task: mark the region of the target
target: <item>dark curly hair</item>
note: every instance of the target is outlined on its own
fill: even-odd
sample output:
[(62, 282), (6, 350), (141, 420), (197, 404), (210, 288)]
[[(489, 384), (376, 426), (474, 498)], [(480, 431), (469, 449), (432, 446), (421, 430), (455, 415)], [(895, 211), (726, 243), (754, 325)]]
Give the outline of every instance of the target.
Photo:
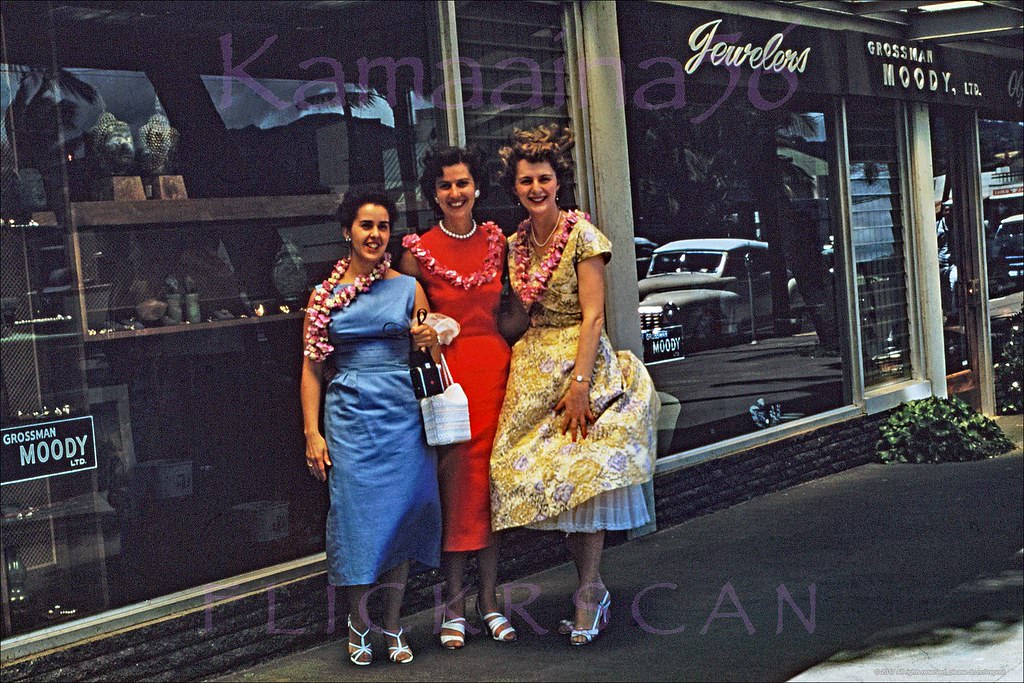
[(503, 187), (511, 196), (515, 197), (515, 181), (518, 162), (524, 160), (530, 163), (548, 162), (554, 170), (560, 187), (568, 188), (573, 185), (573, 164), (570, 151), (574, 143), (574, 137), (571, 129), (556, 123), (552, 123), (525, 130), (515, 129), (508, 146), (502, 147), (499, 151), (499, 156), (502, 162), (501, 182)]
[(440, 216), (443, 212), (434, 200), (436, 181), (444, 175), (444, 168), (462, 163), (466, 165), (476, 187), (480, 192), (480, 198), (484, 198), (487, 193), (487, 181), (483, 156), (477, 148), (471, 145), (464, 148), (451, 146), (438, 149), (430, 148), (423, 156), (423, 170), (419, 179), (420, 187), (423, 196), (432, 206), (436, 214)]
[(348, 192), (342, 200), (336, 213), (342, 229), (351, 228), (360, 208), (368, 204), (382, 206), (387, 210), (390, 221), (394, 223), (397, 213), (396, 204), (381, 191), (367, 191), (365, 192)]

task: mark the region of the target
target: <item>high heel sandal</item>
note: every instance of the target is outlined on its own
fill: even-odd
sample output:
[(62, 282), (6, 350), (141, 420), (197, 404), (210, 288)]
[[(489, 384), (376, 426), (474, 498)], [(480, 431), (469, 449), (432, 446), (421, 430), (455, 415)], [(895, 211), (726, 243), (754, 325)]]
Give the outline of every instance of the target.
[[(460, 649), (465, 645), (466, 623), (465, 617), (457, 617), (453, 618), (449, 618), (442, 622), (441, 627), (440, 641), (442, 646), (447, 649), (452, 650)], [(455, 633), (456, 635), (443, 633), (447, 630)], [(443, 616), (448, 617), (446, 609)]]
[(514, 642), (517, 638), (517, 634), (515, 629), (506, 617), (499, 612), (492, 612), (485, 614), (482, 611), (481, 603), (478, 597), (476, 604), (476, 610), (479, 617), (483, 621), (488, 632), (493, 640), (500, 642)]
[(570, 643), (575, 646), (580, 646), (590, 644), (610, 621), (610, 607), (611, 603), (610, 594), (606, 589), (604, 596), (598, 605), (592, 626), (587, 629), (583, 629), (575, 627), (571, 630), (570, 639)]
[[(385, 630), (382, 633), (387, 637), (395, 638), (395, 645), (388, 645), (388, 657), (391, 662), (402, 664), (408, 664), (414, 659), (411, 648), (407, 645), (402, 643), (402, 637), (404, 634), (404, 629), (400, 628), (396, 634)], [(400, 658), (407, 653), (408, 658)]]
[[(349, 658), (352, 663), (358, 666), (365, 666), (371, 664), (373, 656), (372, 649), (372, 644), (368, 643), (366, 639), (370, 632), (369, 626), (364, 632), (360, 633), (352, 624), (350, 615), (348, 621), (349, 636), (348, 643), (348, 648)], [(353, 633), (359, 637), (360, 642), (358, 646), (352, 642), (352, 635)], [(364, 661), (362, 658), (364, 655), (368, 657)]]

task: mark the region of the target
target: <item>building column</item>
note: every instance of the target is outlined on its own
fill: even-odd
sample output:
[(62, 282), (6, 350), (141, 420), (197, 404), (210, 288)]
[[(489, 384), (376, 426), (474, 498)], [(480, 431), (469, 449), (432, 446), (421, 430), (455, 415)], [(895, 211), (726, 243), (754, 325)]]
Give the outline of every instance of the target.
[(615, 348), (632, 351), (643, 358), (638, 313), (638, 295), (635, 265), (634, 231), (625, 110), (624, 77), (619, 48), (616, 2), (585, 2), (581, 7), (582, 26), (577, 73), (582, 120), (588, 125), (586, 150), (591, 188), (580, 188), (581, 195), (590, 189), (593, 221), (613, 243), (613, 257), (606, 270), (606, 329)]
[(934, 184), (928, 107), (924, 104), (913, 103), (908, 106), (909, 132), (909, 149), (911, 176), (911, 208), (915, 233), (913, 242), (916, 279), (917, 305), (921, 334), (922, 367), (924, 378), (931, 380), (933, 396), (946, 397), (946, 373), (941, 294), (941, 282), (938, 259), (938, 241), (935, 227)]

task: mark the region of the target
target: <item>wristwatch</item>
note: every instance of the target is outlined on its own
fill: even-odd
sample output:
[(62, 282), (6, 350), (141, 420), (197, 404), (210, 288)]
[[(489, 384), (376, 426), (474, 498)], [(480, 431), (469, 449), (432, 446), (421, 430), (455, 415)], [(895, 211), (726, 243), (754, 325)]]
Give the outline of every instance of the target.
[(580, 383), (590, 383), (590, 379), (585, 377), (581, 374), (577, 374), (574, 378), (575, 382)]

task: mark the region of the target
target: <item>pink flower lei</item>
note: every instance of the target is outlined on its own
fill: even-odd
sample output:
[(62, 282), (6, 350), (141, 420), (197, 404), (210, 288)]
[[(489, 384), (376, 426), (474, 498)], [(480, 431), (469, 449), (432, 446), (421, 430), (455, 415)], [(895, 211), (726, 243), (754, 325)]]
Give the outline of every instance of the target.
[(306, 318), (308, 322), (304, 346), (304, 355), (315, 362), (323, 362), (334, 349), (328, 340), (328, 328), (333, 310), (340, 309), (348, 306), (360, 292), (367, 292), (373, 282), (382, 279), (390, 267), (391, 259), (390, 254), (386, 254), (369, 274), (357, 276), (354, 283), (339, 287), (340, 281), (348, 269), (352, 259), (346, 258), (338, 261), (329, 277), (314, 290), (312, 301), (306, 312)]
[(560, 213), (560, 224), (555, 227), (556, 232), (546, 258), (541, 262), (539, 271), (534, 272), (530, 270), (530, 250), (528, 228), (531, 223), (530, 218), (524, 221), (517, 227), (517, 238), (514, 248), (514, 276), (518, 282), (517, 294), (526, 307), (540, 299), (546, 291), (553, 272), (559, 264), (571, 230), (581, 217), (590, 219), (587, 215), (577, 211)]
[(420, 235), (410, 234), (403, 237), (403, 246), (413, 254), (424, 270), (458, 287), (468, 290), (490, 282), (500, 274), (503, 235), (497, 225), (492, 222), (486, 222), (478, 228), (487, 235), (488, 251), (480, 270), (465, 276), (437, 261), (435, 257), (421, 245)]

